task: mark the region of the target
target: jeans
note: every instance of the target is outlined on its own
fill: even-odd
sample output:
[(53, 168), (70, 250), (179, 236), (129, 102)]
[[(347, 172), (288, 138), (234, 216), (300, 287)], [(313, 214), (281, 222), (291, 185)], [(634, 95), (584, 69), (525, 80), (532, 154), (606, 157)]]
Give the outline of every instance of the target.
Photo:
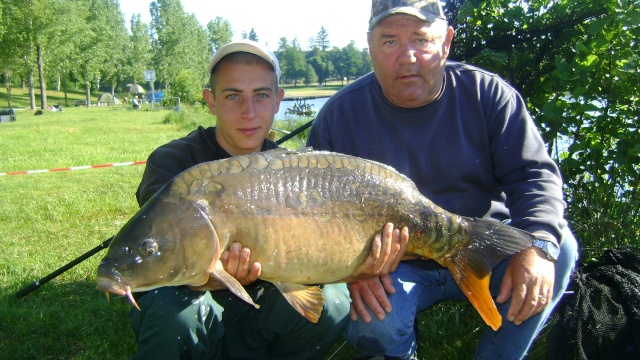
[[(391, 275), (397, 293), (389, 295), (393, 310), (381, 322), (372, 313), (372, 322), (366, 323), (359, 318), (356, 322), (350, 321), (343, 335), (351, 345), (364, 354), (375, 355), (385, 355), (402, 359), (410, 359), (415, 356), (417, 346), (414, 325), (416, 314), (441, 301), (463, 301), (467, 299), (454, 280), (448, 269), (425, 270), (402, 262)], [(488, 327), (481, 336), (475, 355), (476, 359), (522, 359), (569, 285), (570, 277), (578, 259), (578, 244), (569, 229), (565, 228), (560, 248), (560, 254), (555, 265), (555, 277), (553, 297), (546, 308), (540, 313), (530, 318), (518, 326), (507, 320), (506, 317), (511, 301), (501, 304), (496, 303), (499, 312), (503, 318), (503, 324), (497, 332)], [(494, 298), (498, 295), (501, 282), (506, 270), (508, 258), (496, 266), (493, 270), (490, 282), (490, 291)]]

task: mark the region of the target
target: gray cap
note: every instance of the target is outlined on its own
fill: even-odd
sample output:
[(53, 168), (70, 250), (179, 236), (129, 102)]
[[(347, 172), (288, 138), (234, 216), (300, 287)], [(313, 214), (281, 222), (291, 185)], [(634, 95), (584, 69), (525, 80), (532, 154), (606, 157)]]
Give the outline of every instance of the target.
[(369, 22), (369, 30), (370, 30), (388, 16), (400, 14), (406, 14), (416, 17), (421, 20), (433, 23), (438, 19), (446, 20), (441, 6), (439, 0), (372, 0), (372, 10)]
[(262, 44), (248, 40), (241, 40), (239, 41), (231, 42), (221, 47), (214, 55), (209, 65), (209, 73), (211, 73), (216, 64), (224, 57), (232, 53), (243, 52), (253, 54), (262, 58), (272, 66), (277, 77), (278, 83), (282, 72), (279, 67), (279, 63), (275, 55)]

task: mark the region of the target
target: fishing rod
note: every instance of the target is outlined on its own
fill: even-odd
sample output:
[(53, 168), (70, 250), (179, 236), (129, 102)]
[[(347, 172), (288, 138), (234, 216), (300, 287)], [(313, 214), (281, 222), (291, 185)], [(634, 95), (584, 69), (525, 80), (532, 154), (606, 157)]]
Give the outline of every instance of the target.
[[(104, 249), (108, 248), (113, 238), (113, 236), (92, 249), (46, 276), (38, 280), (23, 288), (16, 293), (16, 298), (22, 298), (44, 285), (48, 282), (99, 252)], [(277, 140), (276, 142), (279, 146), (286, 141), (294, 137), (311, 126), (313, 121), (313, 119)]]

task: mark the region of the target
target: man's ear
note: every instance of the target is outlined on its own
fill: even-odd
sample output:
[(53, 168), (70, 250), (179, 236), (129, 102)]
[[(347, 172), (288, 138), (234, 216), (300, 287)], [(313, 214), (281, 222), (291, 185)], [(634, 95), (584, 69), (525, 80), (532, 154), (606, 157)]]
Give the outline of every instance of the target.
[(452, 41), (454, 37), (455, 33), (453, 27), (449, 26), (447, 29), (446, 35), (445, 39), (443, 43), (444, 49), (444, 53), (445, 57), (448, 57)]
[(206, 102), (207, 102), (209, 109), (209, 110), (212, 115), (216, 115), (215, 99), (213, 94), (211, 90), (207, 89), (203, 89), (203, 97)]
[(279, 87), (276, 93), (276, 106), (275, 113), (279, 112), (281, 102), (283, 99), (285, 94), (285, 90), (283, 88)]

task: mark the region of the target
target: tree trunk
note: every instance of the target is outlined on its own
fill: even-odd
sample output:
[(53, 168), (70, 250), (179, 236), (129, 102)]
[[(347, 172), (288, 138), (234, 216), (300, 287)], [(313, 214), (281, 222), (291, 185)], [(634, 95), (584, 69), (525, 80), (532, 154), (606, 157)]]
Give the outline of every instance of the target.
[(41, 45), (37, 45), (36, 49), (37, 51), (37, 62), (39, 74), (39, 79), (41, 95), (41, 109), (46, 109), (47, 105), (46, 86), (44, 77), (43, 66), (42, 49)]
[(35, 102), (35, 96), (33, 78), (33, 69), (31, 68), (29, 69), (28, 78), (28, 85), (29, 89), (30, 103), (31, 109), (32, 111), (36, 109)]
[(63, 70), (62, 84), (64, 93), (65, 101), (65, 106), (69, 107), (68, 98), (68, 91), (67, 84), (68, 86), (67, 79), (67, 74), (66, 70)]
[(90, 89), (90, 83), (87, 79), (85, 82), (86, 100), (86, 107), (89, 108), (91, 104)]
[(11, 101), (11, 82), (10, 73), (5, 71), (4, 76), (6, 80), (7, 95), (7, 99), (8, 107), (11, 108), (12, 108)]

